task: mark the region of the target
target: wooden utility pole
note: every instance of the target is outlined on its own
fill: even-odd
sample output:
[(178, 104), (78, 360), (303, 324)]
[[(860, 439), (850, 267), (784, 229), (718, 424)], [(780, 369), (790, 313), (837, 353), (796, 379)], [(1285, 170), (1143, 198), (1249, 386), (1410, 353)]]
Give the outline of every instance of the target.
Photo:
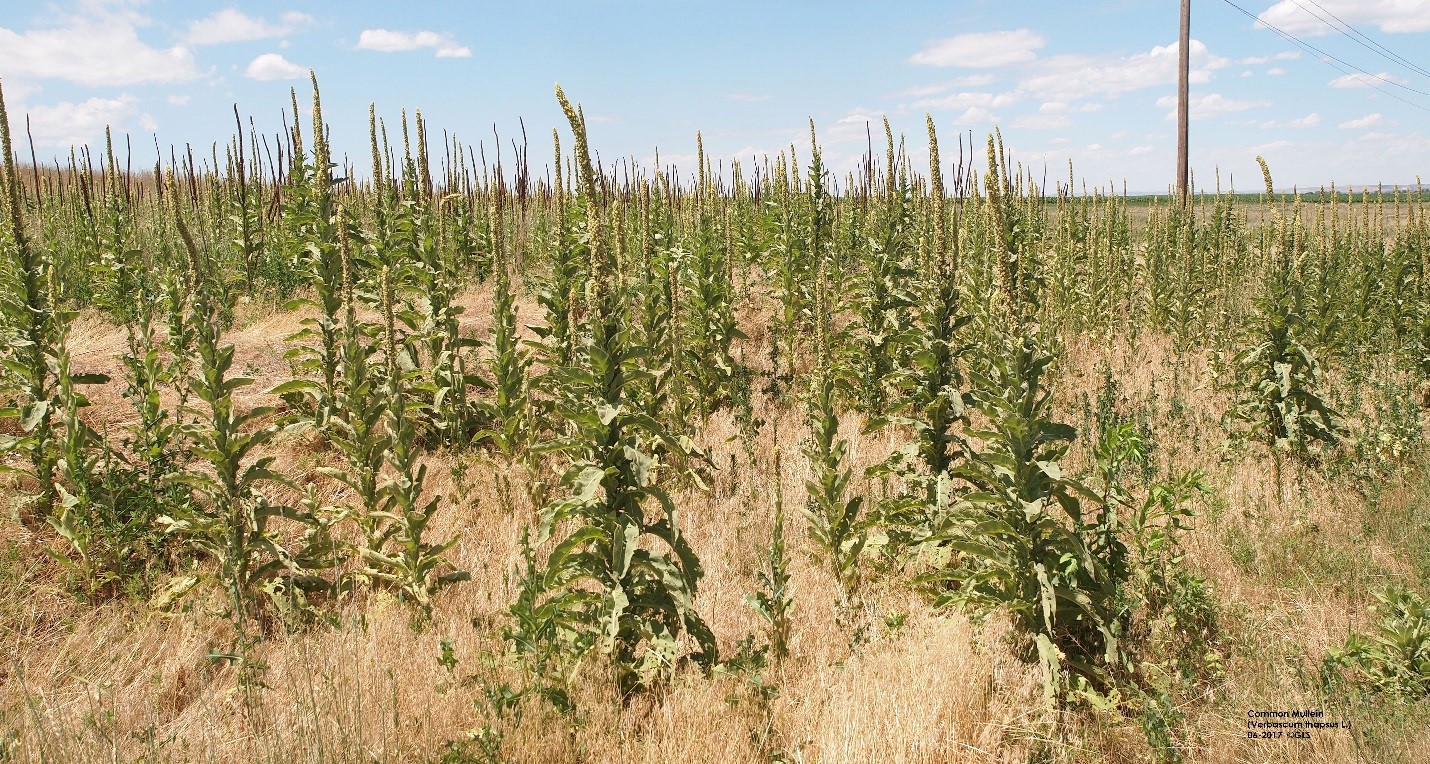
[(1177, 198), (1180, 205), (1185, 206), (1187, 202), (1189, 182), (1188, 138), (1189, 130), (1189, 76), (1190, 12), (1191, 0), (1181, 0), (1180, 24), (1178, 109), (1178, 130), (1177, 161), (1178, 165)]

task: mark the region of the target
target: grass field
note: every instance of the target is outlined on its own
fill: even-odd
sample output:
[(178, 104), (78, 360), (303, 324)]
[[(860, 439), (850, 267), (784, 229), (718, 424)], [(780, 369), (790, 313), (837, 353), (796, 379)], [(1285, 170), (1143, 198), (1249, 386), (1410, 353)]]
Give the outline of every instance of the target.
[(1038, 186), (991, 135), (979, 167), (940, 165), (934, 121), (927, 121), (932, 167), (912, 167), (897, 136), (857, 174), (834, 178), (815, 155), (782, 154), (719, 178), (703, 161), (682, 175), (635, 167), (596, 169), (580, 108), (568, 102), (551, 183), (518, 152), (487, 166), (467, 147), (433, 145), (424, 121), (371, 122), (372, 166), (359, 174), (332, 165), (315, 81), (311, 111), (293, 100), (295, 128), (273, 160), (242, 134), (221, 150), (133, 173), (111, 152), (47, 171), (19, 164), (5, 134), (1, 411), (5, 513), (0, 533), (0, 761), (833, 762), (1419, 762), (1430, 739), (1430, 511), (1424, 417), (1430, 386), (1430, 228), (1421, 194), (1367, 192), (1334, 199), (1199, 193), (1190, 206)]

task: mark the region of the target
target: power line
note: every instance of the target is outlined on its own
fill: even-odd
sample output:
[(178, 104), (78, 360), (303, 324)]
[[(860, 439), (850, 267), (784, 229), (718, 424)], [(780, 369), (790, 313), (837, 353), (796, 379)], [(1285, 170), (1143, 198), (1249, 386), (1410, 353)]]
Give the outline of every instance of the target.
[(1303, 11), (1370, 51), (1392, 63), (1403, 66), (1424, 77), (1430, 77), (1430, 72), (1387, 48), (1385, 46), (1356, 29), (1314, 0), (1304, 0), (1326, 15), (1323, 16), (1302, 4), (1302, 0), (1291, 0)]
[(1383, 82), (1423, 96), (1430, 97), (1430, 93), (1397, 83), (1362, 69), (1301, 40), (1273, 25), (1261, 20), (1255, 15), (1230, 0), (1221, 0), (1226, 4), (1259, 24), (1268, 28), (1286, 40), (1318, 57), (1321, 61), (1383, 94), (1400, 101), (1420, 110), (1430, 112), (1430, 108), (1400, 96), (1377, 85), (1366, 77)]
[[(1251, 18), (1260, 25), (1268, 27), (1284, 38), (1303, 48), (1312, 52), (1328, 62), (1333, 61), (1351, 71), (1341, 70), (1347, 74), (1357, 73), (1374, 79), (1386, 84), (1420, 95), (1430, 97), (1430, 92), (1423, 91), (1394, 81), (1370, 72), (1333, 55), (1304, 41), (1265, 21), (1229, 0), (1222, 0), (1237, 10)], [(1359, 77), (1356, 78), (1375, 88), (1374, 84)]]

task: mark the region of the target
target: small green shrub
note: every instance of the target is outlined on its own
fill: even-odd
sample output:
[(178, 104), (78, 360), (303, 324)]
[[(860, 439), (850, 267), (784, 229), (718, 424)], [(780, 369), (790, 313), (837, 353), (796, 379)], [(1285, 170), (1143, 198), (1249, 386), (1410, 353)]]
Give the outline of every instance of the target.
[(1375, 630), (1371, 635), (1353, 634), (1342, 647), (1330, 652), (1322, 669), (1332, 678), (1343, 671), (1354, 684), (1366, 690), (1419, 699), (1430, 697), (1430, 608), (1417, 592), (1395, 586), (1390, 586), (1374, 595), (1379, 604), (1374, 609), (1381, 615)]

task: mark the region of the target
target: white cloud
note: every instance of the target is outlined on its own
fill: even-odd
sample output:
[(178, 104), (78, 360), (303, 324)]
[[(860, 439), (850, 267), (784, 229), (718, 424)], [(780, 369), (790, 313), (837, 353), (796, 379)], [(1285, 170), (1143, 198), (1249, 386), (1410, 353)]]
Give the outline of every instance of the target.
[(1067, 102), (1059, 101), (1048, 101), (1040, 104), (1039, 111), (1046, 114), (1059, 113), (1067, 111), (1070, 107)]
[(1361, 118), (1340, 123), (1337, 128), (1344, 129), (1361, 129), (1382, 123), (1382, 115), (1379, 113), (1373, 113)]
[(139, 39), (137, 28), (145, 20), (135, 14), (98, 4), (87, 4), (82, 14), (64, 18), (60, 26), (19, 32), (0, 27), (0, 70), (6, 77), (63, 80), (85, 86), (118, 86), (145, 83), (168, 83), (192, 80), (199, 76), (192, 51), (182, 45), (160, 50)]
[(439, 58), (463, 58), (472, 56), (470, 48), (458, 44), (450, 34), (425, 31), (411, 33), (378, 28), (362, 30), (357, 47), (361, 49), (382, 52), (399, 52), (430, 48), (435, 49), (435, 56)]
[(981, 73), (977, 74), (959, 77), (949, 80), (947, 84), (952, 87), (986, 87), (996, 81), (997, 77), (991, 73)]
[[(1190, 117), (1195, 120), (1203, 120), (1241, 111), (1268, 106), (1271, 102), (1264, 100), (1241, 100), (1229, 99), (1218, 93), (1195, 95), (1189, 99)], [(1163, 108), (1169, 108), (1174, 110), (1168, 118), (1175, 117), (1176, 99), (1170, 95), (1157, 99), (1156, 106)]]
[(1072, 126), (1073, 122), (1069, 117), (1061, 113), (1042, 113), (1019, 116), (1012, 123), (1012, 127), (1023, 129), (1043, 130), (1062, 129)]
[(307, 69), (289, 61), (280, 54), (270, 53), (258, 56), (250, 62), (245, 71), (245, 76), (257, 80), (300, 79), (309, 73)]
[(1405, 80), (1386, 72), (1381, 72), (1374, 75), (1370, 75), (1355, 73), (1344, 75), (1331, 80), (1328, 85), (1334, 88), (1369, 88), (1386, 83), (1392, 83), (1405, 84)]
[(1312, 128), (1320, 125), (1322, 119), (1319, 114), (1314, 112), (1301, 118), (1284, 122), (1273, 120), (1258, 122), (1254, 120), (1238, 124), (1244, 124), (1256, 126), (1263, 129), (1280, 128)]
[(678, 154), (659, 153), (648, 156), (640, 160), (643, 165), (652, 167), (669, 168), (673, 166), (677, 168), (694, 168), (698, 162), (696, 153)]
[(1351, 169), (1339, 177), (1354, 178), (1354, 182), (1369, 185), (1381, 181), (1389, 183), (1409, 184), (1418, 183), (1412, 168), (1425, 166), (1430, 156), (1430, 140), (1424, 135), (1417, 132), (1405, 133), (1380, 130), (1370, 130), (1350, 136), (1340, 151), (1327, 152)]
[(987, 109), (980, 107), (971, 107), (958, 117), (953, 120), (953, 124), (965, 125), (987, 124), (996, 122), (997, 118)]
[(189, 102), (190, 96), (186, 94), (171, 94), (166, 99), (169, 104), (179, 106), (184, 106)]
[[(826, 146), (848, 144), (864, 144), (871, 130), (878, 130), (883, 118), (882, 113), (877, 110), (861, 107), (856, 107), (840, 118), (829, 129), (819, 129), (819, 141)], [(802, 145), (807, 145), (808, 137), (807, 133), (798, 136)]]
[(1259, 154), (1267, 154), (1295, 146), (1293, 142), (1282, 139), (1260, 144), (1250, 147), (1250, 151)]
[(42, 88), (35, 83), (13, 78), (0, 73), (0, 83), (3, 87), (9, 113), (12, 119), (23, 112), (23, 106), (29, 97), (42, 91)]
[(307, 14), (291, 11), (283, 14), (278, 23), (270, 23), (262, 18), (249, 16), (232, 7), (217, 12), (206, 18), (191, 22), (185, 40), (192, 45), (206, 45), (256, 40), (286, 36), (313, 23), (313, 17)]
[(26, 108), (36, 147), (65, 148), (94, 141), (102, 137), (106, 125), (121, 129), (124, 123), (137, 112), (137, 99), (127, 94), (114, 99), (91, 98), (81, 103), (63, 102), (52, 105), (39, 105)]
[(1259, 65), (1268, 63), (1274, 60), (1298, 60), (1301, 56), (1300, 51), (1285, 51), (1272, 55), (1247, 57), (1237, 60), (1237, 63), (1243, 65)]
[(1258, 20), (1289, 33), (1315, 36), (1335, 33), (1335, 29), (1323, 20), (1331, 15), (1352, 26), (1365, 25), (1378, 27), (1384, 33), (1409, 33), (1430, 31), (1430, 0), (1317, 0), (1316, 6), (1294, 0), (1281, 0), (1259, 15)]
[(944, 82), (910, 88), (900, 91), (899, 95), (915, 97), (924, 97), (938, 94), (957, 88), (972, 88), (985, 87), (994, 83), (998, 77), (990, 73), (984, 73), (955, 78)]
[(1046, 45), (1043, 36), (1028, 29), (963, 34), (929, 43), (924, 49), (910, 57), (909, 61), (914, 64), (947, 67), (986, 68), (996, 67), (1033, 60), (1037, 56), (1035, 51)]
[(966, 109), (971, 107), (988, 108), (999, 108), (1011, 105), (1018, 101), (1018, 97), (1012, 93), (995, 94), (983, 92), (960, 92), (945, 96), (916, 100), (914, 106), (921, 108), (939, 110), (953, 110)]
[(1266, 75), (1271, 76), (1280, 76), (1286, 74), (1286, 69), (1279, 67), (1274, 67), (1266, 71)]
[[(1033, 66), (1034, 72), (1019, 83), (1018, 90), (1036, 97), (1060, 100), (1078, 100), (1095, 96), (1113, 97), (1145, 88), (1174, 84), (1177, 80), (1178, 46), (1174, 44), (1154, 47), (1150, 52), (1121, 57), (1078, 55), (1064, 55), (1051, 57)], [(1230, 64), (1230, 59), (1212, 54), (1202, 42), (1193, 39), (1190, 46), (1191, 83), (1204, 84), (1211, 80), (1214, 72)]]

